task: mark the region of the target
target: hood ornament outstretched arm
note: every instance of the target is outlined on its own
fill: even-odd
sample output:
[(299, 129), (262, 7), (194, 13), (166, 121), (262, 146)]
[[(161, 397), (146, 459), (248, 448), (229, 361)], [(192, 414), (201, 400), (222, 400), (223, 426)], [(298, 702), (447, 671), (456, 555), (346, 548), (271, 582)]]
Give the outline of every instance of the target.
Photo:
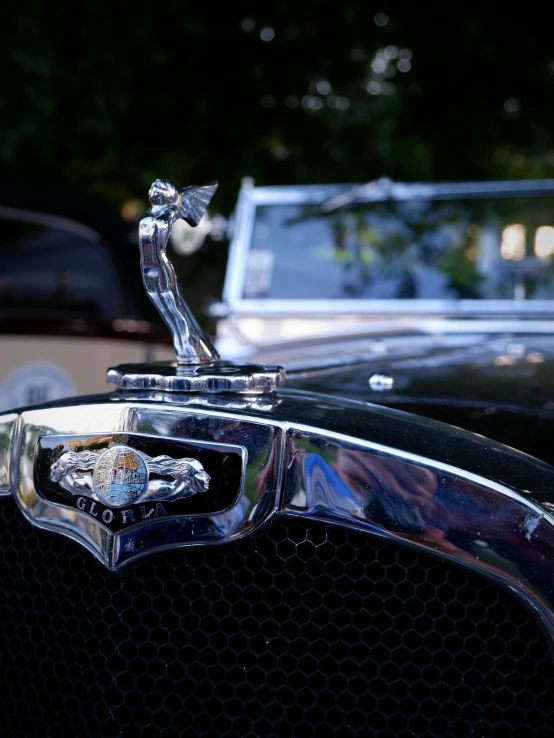
[(176, 357), (176, 362), (164, 362), (122, 365), (108, 370), (108, 382), (129, 389), (152, 389), (185, 392), (195, 391), (208, 392), (273, 392), (285, 378), (285, 371), (280, 366), (238, 365), (220, 359), (217, 351), (197, 322), (180, 294), (174, 269), (165, 252), (173, 224), (181, 218), (193, 227), (198, 225), (217, 188), (217, 183), (200, 186), (195, 185), (178, 189), (168, 180), (157, 178), (150, 188), (149, 195), (151, 206), (139, 223), (139, 237), (142, 277), (145, 289), (172, 334)]
[(219, 360), (219, 354), (197, 322), (180, 294), (174, 269), (166, 254), (166, 247), (174, 222), (183, 218), (190, 226), (197, 226), (217, 188), (217, 183), (201, 186), (190, 186), (177, 190), (169, 180), (157, 179), (152, 185), (149, 192), (151, 207), (140, 221), (139, 238), (142, 277), (145, 290), (171, 332), (178, 364), (199, 364)]

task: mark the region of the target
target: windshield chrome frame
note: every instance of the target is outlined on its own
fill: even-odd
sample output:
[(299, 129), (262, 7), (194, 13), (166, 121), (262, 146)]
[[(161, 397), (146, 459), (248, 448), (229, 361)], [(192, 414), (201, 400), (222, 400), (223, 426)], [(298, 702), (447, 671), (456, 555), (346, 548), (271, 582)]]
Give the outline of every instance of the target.
[[(502, 317), (533, 318), (554, 314), (554, 300), (496, 300), (340, 299), (255, 299), (243, 297), (248, 255), (253, 231), (256, 207), (263, 205), (319, 204), (346, 191), (344, 185), (321, 185), (257, 187), (242, 187), (236, 207), (234, 233), (231, 243), (223, 293), (223, 300), (230, 315), (241, 317), (267, 317), (347, 315), (387, 316), (426, 315), (448, 317)], [(447, 183), (393, 183), (385, 189), (358, 187), (354, 202), (359, 203), (391, 200), (399, 202), (412, 199), (443, 200), (463, 198), (514, 198), (519, 196), (538, 197), (550, 194), (554, 196), (554, 179), (535, 180)]]

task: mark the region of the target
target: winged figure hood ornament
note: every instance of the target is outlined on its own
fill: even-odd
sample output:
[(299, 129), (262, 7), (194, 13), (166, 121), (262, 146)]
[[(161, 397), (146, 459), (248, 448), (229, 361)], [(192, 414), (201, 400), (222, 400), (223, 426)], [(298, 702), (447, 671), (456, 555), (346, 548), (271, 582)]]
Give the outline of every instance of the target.
[(178, 364), (196, 364), (216, 361), (219, 357), (218, 353), (199, 326), (180, 294), (174, 269), (166, 254), (166, 248), (173, 224), (177, 219), (182, 219), (192, 226), (197, 226), (201, 219), (217, 188), (217, 183), (201, 186), (190, 186), (177, 190), (169, 180), (156, 179), (148, 192), (151, 206), (139, 223), (139, 232), (142, 277), (145, 289), (172, 334)]
[(279, 366), (239, 365), (221, 360), (217, 351), (194, 317), (180, 293), (175, 271), (166, 253), (166, 249), (173, 224), (181, 218), (194, 227), (198, 225), (218, 187), (217, 181), (201, 186), (192, 185), (178, 189), (167, 179), (155, 179), (149, 191), (150, 207), (141, 220), (139, 226), (139, 238), (142, 278), (145, 289), (172, 334), (177, 362), (161, 362), (143, 365), (124, 365), (108, 370), (108, 382), (127, 388), (138, 389), (162, 389), (166, 391), (221, 391), (250, 392), (273, 391), (285, 378), (284, 370)]

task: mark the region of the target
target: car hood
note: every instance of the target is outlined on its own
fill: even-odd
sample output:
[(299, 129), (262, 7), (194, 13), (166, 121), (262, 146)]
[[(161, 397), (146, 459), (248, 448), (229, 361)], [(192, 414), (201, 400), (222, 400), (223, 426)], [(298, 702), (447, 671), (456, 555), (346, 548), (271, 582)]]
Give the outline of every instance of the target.
[[(470, 340), (465, 336), (443, 348), (431, 342), (426, 346), (424, 338), (418, 346), (403, 344), (400, 338), (394, 347), (381, 355), (339, 366), (290, 372), (288, 387), (351, 398), (395, 408), (451, 424), (488, 437), (530, 454), (549, 463), (554, 463), (554, 338), (542, 335), (519, 335), (514, 336), (483, 336)], [(383, 373), (393, 378), (392, 388), (387, 390), (371, 390), (368, 380), (375, 373)]]

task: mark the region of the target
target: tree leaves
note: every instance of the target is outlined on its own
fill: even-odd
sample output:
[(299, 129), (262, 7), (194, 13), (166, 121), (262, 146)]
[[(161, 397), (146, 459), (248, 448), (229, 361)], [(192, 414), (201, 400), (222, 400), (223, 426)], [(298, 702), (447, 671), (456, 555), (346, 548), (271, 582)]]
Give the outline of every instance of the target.
[(0, 87), (0, 163), (4, 173), (91, 191), (118, 206), (127, 198), (142, 198), (152, 178), (167, 176), (181, 184), (218, 178), (222, 183), (217, 206), (228, 212), (233, 205), (241, 177), (249, 174), (260, 184), (330, 181), (363, 181), (385, 175), (404, 180), (490, 178), (551, 176), (554, 172), (554, 56), (548, 23), (536, 15), (481, 9), (477, 19), (460, 7), (454, 19), (448, 9), (428, 13), (416, 4), (402, 9), (308, 1), (304, 3), (281, 2), (265, 8), (254, 2), (215, 11), (213, 7), (166, 3), (163, 9), (137, 3), (120, 3), (117, 16), (112, 5), (100, 1), (63, 7), (33, 5), (23, 13), (7, 12), (0, 61), (5, 72)]

